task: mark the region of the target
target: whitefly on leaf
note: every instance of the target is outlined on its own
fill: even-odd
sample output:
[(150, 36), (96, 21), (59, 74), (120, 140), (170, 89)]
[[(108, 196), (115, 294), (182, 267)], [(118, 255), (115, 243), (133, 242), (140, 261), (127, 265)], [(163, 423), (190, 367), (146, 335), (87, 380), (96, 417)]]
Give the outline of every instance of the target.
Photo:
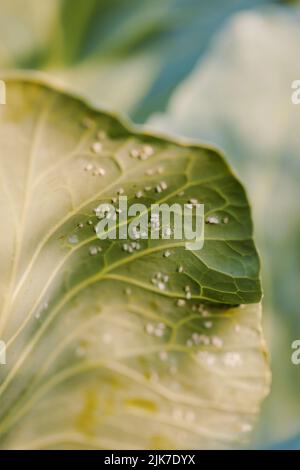
[[(93, 109), (80, 100), (36, 80), (6, 79), (7, 104), (0, 107), (0, 151), (1, 171), (0, 214), (2, 225), (0, 244), (0, 338), (6, 346), (6, 364), (0, 364), (0, 444), (3, 449), (175, 448), (227, 448), (246, 443), (269, 386), (269, 374), (261, 328), (259, 262), (253, 241), (250, 209), (243, 188), (218, 152), (211, 148), (172, 141), (162, 137), (134, 131), (111, 114)], [(102, 203), (117, 205), (119, 195), (127, 196), (129, 203), (142, 202), (148, 207), (153, 203), (205, 204), (205, 241), (202, 251), (185, 250), (185, 240), (161, 239), (119, 240), (100, 240), (94, 229), (100, 218), (96, 208)]]

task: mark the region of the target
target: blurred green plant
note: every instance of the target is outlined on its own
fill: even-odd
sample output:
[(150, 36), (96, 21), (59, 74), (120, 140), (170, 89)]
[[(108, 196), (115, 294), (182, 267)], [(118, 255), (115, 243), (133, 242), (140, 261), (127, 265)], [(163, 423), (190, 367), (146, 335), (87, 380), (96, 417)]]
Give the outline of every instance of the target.
[[(299, 197), (299, 109), (290, 102), (290, 83), (300, 75), (297, 62), (299, 38), (299, 12), (291, 6), (295, 1), (173, 0), (76, 1), (62, 0), (2, 0), (0, 12), (0, 69), (18, 68), (45, 70), (70, 88), (98, 104), (114, 108), (127, 113), (137, 121), (144, 122), (153, 114), (168, 108), (167, 115), (156, 120), (159, 130), (164, 128), (174, 132), (215, 142), (224, 148), (245, 182), (252, 197), (259, 242), (264, 261), (265, 310), (268, 314), (268, 328), (272, 344), (274, 372), (273, 391), (265, 410), (261, 436), (269, 441), (284, 438), (299, 428), (297, 409), (300, 383), (295, 368), (290, 362), (290, 343), (298, 334), (298, 308), (300, 219), (297, 204)], [(236, 19), (216, 43), (215, 35), (233, 14), (243, 9), (253, 10)], [(255, 12), (258, 8), (278, 3), (286, 6), (264, 15)]]
[(0, 16), (0, 68), (12, 67), (44, 70), (59, 78), (73, 90), (88, 98), (95, 104), (111, 107), (127, 113), (137, 122), (143, 122), (152, 113), (165, 109), (169, 98), (175, 88), (191, 71), (197, 61), (207, 49), (213, 36), (231, 14), (240, 10), (275, 3), (271, 0), (213, 0), (207, 1), (189, 0), (44, 0), (1, 0)]

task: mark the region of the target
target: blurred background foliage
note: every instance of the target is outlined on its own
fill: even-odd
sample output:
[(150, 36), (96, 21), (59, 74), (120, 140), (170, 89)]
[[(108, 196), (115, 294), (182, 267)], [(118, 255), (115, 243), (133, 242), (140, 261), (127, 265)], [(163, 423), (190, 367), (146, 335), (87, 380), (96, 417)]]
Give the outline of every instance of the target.
[(257, 242), (263, 259), (264, 311), (265, 330), (271, 353), (273, 377), (272, 392), (265, 402), (262, 415), (253, 438), (252, 447), (300, 448), (300, 368), (291, 364), (291, 342), (300, 338), (299, 303), (300, 273), (300, 213), (298, 205), (300, 198), (300, 106), (291, 104), (291, 82), (300, 78), (300, 6), (298, 1), (243, 0), (0, 0), (0, 70), (40, 70), (93, 103), (128, 114), (135, 122), (167, 132), (211, 142), (222, 148), (248, 190), (253, 206)]
[(165, 109), (169, 99), (176, 86), (189, 74), (199, 59), (206, 51), (212, 38), (220, 29), (229, 17), (240, 10), (259, 7), (269, 4), (276, 3), (269, 0), (56, 0), (1, 0), (0, 31), (0, 62), (2, 66), (46, 70), (96, 103), (116, 108), (128, 113), (135, 121), (142, 122), (154, 112)]

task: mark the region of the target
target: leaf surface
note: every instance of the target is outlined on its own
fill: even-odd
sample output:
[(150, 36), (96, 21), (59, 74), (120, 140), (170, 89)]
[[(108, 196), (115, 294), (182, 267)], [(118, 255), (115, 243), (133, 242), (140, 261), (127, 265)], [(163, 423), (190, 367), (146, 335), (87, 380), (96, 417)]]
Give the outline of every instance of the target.
[[(0, 107), (1, 176), (0, 215), (4, 223), (0, 246), (1, 271), (0, 278), (0, 337), (7, 343), (7, 366), (0, 366), (0, 441), (3, 448), (195, 448), (232, 447), (251, 431), (261, 401), (267, 392), (269, 377), (260, 325), (260, 301), (259, 261), (252, 238), (252, 226), (249, 206), (243, 189), (219, 153), (212, 148), (177, 142), (132, 130), (112, 115), (92, 109), (80, 100), (35, 81), (11, 79), (7, 82), (7, 105)], [(201, 251), (185, 250), (185, 240), (140, 240), (131, 252), (124, 248), (124, 240), (99, 240), (94, 232), (98, 221), (96, 209), (100, 203), (114, 201), (120, 192), (128, 197), (129, 203), (142, 202), (149, 208), (152, 203), (185, 203), (196, 198), (205, 205), (205, 218), (216, 217), (220, 223), (205, 224), (205, 244)], [(149, 154), (146, 159), (133, 156), (146, 148)], [(164, 190), (155, 190), (164, 181)]]

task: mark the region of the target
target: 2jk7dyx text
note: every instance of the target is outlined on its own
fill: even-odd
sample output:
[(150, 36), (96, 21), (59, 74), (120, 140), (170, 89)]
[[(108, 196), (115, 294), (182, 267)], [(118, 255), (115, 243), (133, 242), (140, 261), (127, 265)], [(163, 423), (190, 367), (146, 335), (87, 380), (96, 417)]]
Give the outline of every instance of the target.
[(170, 464), (173, 465), (180, 464), (191, 465), (196, 464), (195, 460), (195, 455), (191, 455), (189, 454), (185, 455), (173, 454), (149, 454), (145, 456), (120, 456), (113, 454), (104, 458), (104, 464), (109, 465), (127, 465), (135, 468), (138, 463), (146, 464), (151, 465), (155, 467), (159, 467), (161, 465), (166, 465)]

